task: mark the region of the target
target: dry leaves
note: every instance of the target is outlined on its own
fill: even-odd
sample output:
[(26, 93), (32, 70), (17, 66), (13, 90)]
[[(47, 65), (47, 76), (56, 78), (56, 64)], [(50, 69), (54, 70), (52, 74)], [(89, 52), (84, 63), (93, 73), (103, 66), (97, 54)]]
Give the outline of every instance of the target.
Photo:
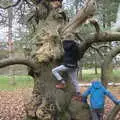
[(23, 119), (25, 116), (24, 104), (23, 101), (22, 90), (18, 90), (16, 91), (0, 91), (0, 120), (23, 120)]
[[(15, 91), (0, 91), (0, 120), (24, 120), (25, 116), (26, 116), (25, 111), (24, 104), (23, 93), (25, 93), (25, 90), (17, 90)], [(107, 98), (106, 100), (105, 111), (104, 120), (105, 120), (106, 116), (110, 111), (114, 104), (112, 101)], [(120, 99), (119, 90), (120, 89), (115, 90), (117, 89), (113, 90), (112, 89), (112, 93)], [(120, 114), (119, 114), (116, 119), (116, 120), (120, 120)]]

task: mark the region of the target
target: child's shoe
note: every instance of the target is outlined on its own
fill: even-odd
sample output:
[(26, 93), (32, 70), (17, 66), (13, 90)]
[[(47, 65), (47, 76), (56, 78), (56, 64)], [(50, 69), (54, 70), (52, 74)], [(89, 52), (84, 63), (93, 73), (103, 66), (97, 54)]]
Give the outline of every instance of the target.
[(61, 89), (65, 88), (65, 84), (64, 83), (60, 83), (56, 85), (56, 88)]
[(82, 102), (82, 97), (80, 93), (76, 93), (76, 96), (74, 96), (73, 95), (72, 100), (78, 100), (76, 101)]

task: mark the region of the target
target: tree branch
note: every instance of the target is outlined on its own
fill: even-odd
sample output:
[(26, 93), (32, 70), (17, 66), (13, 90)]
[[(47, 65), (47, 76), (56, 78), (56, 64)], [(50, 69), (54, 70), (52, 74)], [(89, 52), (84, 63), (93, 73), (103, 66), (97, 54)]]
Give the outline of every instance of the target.
[(92, 19), (88, 21), (93, 25), (94, 25), (94, 26), (96, 30), (97, 34), (99, 34), (100, 30), (100, 28), (98, 22), (95, 20)]
[(120, 53), (120, 47), (116, 47), (110, 54), (111, 55), (109, 55), (112, 60), (116, 55)]
[(36, 71), (38, 68), (37, 64), (33, 63), (34, 62), (29, 60), (22, 58), (24, 59), (19, 58), (21, 59), (17, 58), (12, 58), (14, 59), (5, 59), (0, 61), (0, 68), (6, 67), (11, 65), (20, 64), (25, 65), (31, 68), (32, 69), (34, 70), (32, 71)]
[(95, 43), (102, 42), (109, 42), (116, 41), (120, 41), (120, 32), (100, 32), (97, 37), (96, 39), (95, 35), (96, 37), (96, 33), (92, 34), (91, 33), (87, 39), (86, 37), (86, 42), (90, 44), (97, 42)]
[(110, 49), (113, 49), (108, 45), (102, 45), (104, 44), (96, 46), (92, 45), (91, 47), (96, 49), (100, 49), (104, 47), (106, 47)]
[(103, 58), (104, 58), (103, 54), (102, 53), (99, 49), (98, 47), (92, 46), (90, 47), (94, 49), (95, 49), (102, 59)]
[[(116, 55), (120, 53), (120, 47), (117, 47), (111, 51), (107, 56), (107, 57), (104, 58), (104, 68), (105, 66), (109, 66), (107, 65), (109, 64), (113, 61), (112, 60)], [(108, 67), (106, 67), (106, 68), (107, 68)]]
[(71, 33), (69, 32), (75, 31), (75, 29), (85, 22), (87, 19), (93, 16), (96, 10), (96, 1), (94, 0), (87, 0), (87, 1), (84, 7), (80, 9), (75, 17), (63, 28), (62, 32), (65, 36), (66, 33)]
[(29, 2), (27, 1), (29, 0), (24, 0), (26, 3), (27, 4), (32, 6), (33, 5)]
[(17, 0), (17, 2), (15, 4), (7, 6), (7, 7), (0, 6), (1, 9), (8, 9), (8, 8), (17, 6), (21, 1), (22, 0)]
[(80, 35), (76, 32), (73, 33), (78, 40), (83, 41), (84, 41), (84, 39), (80, 37)]
[(120, 105), (116, 105), (111, 111), (112, 112), (108, 112), (111, 114), (108, 114), (107, 119), (108, 120), (114, 120), (117, 114), (120, 110)]

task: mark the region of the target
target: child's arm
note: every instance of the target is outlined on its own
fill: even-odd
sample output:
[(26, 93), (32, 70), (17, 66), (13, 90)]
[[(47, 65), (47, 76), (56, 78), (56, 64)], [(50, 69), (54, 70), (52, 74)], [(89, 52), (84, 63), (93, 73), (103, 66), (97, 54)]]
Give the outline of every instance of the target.
[(91, 88), (90, 86), (82, 95), (82, 101), (83, 103), (87, 103), (87, 96), (90, 94)]
[(105, 90), (105, 95), (109, 97), (115, 104), (120, 104), (120, 101), (114, 96), (113, 96), (111, 92), (104, 88)]

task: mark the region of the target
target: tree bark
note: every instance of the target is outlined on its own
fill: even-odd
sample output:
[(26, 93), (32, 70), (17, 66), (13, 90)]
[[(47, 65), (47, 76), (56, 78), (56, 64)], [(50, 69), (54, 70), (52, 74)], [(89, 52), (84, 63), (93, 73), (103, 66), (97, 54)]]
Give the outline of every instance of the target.
[[(9, 57), (10, 59), (14, 57), (14, 53), (13, 50), (14, 52), (13, 48), (14, 50), (13, 45), (13, 36), (12, 38), (13, 34), (12, 28), (13, 20), (13, 8), (12, 7), (8, 9), (8, 45)], [(9, 78), (9, 82), (11, 85), (15, 85), (16, 84), (14, 76), (14, 71), (13, 67), (10, 66), (8, 69), (9, 69), (9, 76), (12, 76), (10, 77)], [(10, 3), (14, 3), (13, 2), (12, 0), (11, 1)]]
[(114, 107), (111, 111), (111, 113), (110, 111), (107, 117), (107, 120), (115, 120), (115, 118), (120, 110), (120, 105), (118, 105), (114, 106)]
[[(25, 103), (27, 115), (28, 120), (32, 118), (35, 120), (72, 120), (70, 119), (78, 120), (81, 118), (84, 120), (88, 120), (90, 116), (90, 111), (89, 106), (85, 104), (85, 105), (77, 101), (71, 100), (72, 96), (76, 94), (74, 88), (70, 82), (69, 77), (65, 75), (63, 75), (67, 81), (66, 86), (64, 90), (56, 89), (55, 85), (56, 85), (57, 81), (52, 75), (52, 69), (56, 66), (57, 66), (61, 63), (61, 59), (63, 51), (61, 48), (62, 48), (61, 43), (61, 37), (65, 35), (61, 34), (60, 35), (62, 36), (59, 36), (58, 31), (61, 26), (65, 26), (66, 21), (65, 20), (63, 15), (59, 9), (51, 9), (51, 11), (49, 11), (49, 14), (46, 19), (47, 20), (41, 21), (40, 20), (38, 25), (37, 23), (37, 27), (36, 32), (33, 38), (37, 43), (37, 50), (34, 57), (35, 57), (36, 61), (39, 65), (39, 72), (37, 75), (33, 75), (35, 80), (34, 81), (34, 86), (31, 98)], [(84, 52), (85, 51), (86, 51), (89, 44), (84, 43), (80, 45), (83, 47), (80, 51), (81, 51), (81, 56), (83, 56)], [(40, 10), (41, 5), (38, 5), (39, 9)]]
[(108, 55), (104, 58), (103, 63), (101, 66), (101, 79), (105, 87), (107, 87), (107, 83), (111, 80), (112, 80), (112, 66), (111, 62), (112, 64), (112, 60), (119, 52), (120, 54), (120, 48), (118, 48), (120, 47), (116, 48), (109, 53), (109, 55)]
[(98, 74), (97, 67), (97, 62), (95, 57), (95, 74), (97, 75)]
[(78, 72), (78, 80), (81, 81), (83, 80), (82, 67), (81, 67)]
[(69, 33), (75, 31), (75, 29), (79, 27), (81, 25), (88, 19), (92, 17), (93, 17), (94, 14), (96, 10), (96, 1), (94, 0), (87, 0), (85, 6), (79, 10), (76, 16), (63, 28), (63, 31), (62, 29), (63, 34)]
[(83, 120), (88, 120), (90, 115), (90, 113), (88, 105), (81, 104), (80, 102), (74, 101), (71, 100), (72, 95), (74, 95), (74, 91), (73, 87), (70, 82), (67, 76), (66, 77), (68, 81), (66, 84), (66, 88), (62, 90), (58, 89), (55, 88), (55, 84), (57, 83), (57, 80), (52, 76), (51, 71), (58, 63), (51, 62), (49, 65), (45, 64), (41, 64), (40, 67), (40, 74), (35, 79), (35, 83), (31, 100), (33, 100), (30, 102), (25, 104), (27, 111), (28, 118), (34, 118), (34, 120), (69, 120), (73, 119), (78, 120), (82, 117)]
[[(90, 116), (90, 111), (88, 105), (81, 104), (80, 102), (71, 100), (72, 96), (76, 93), (73, 92), (75, 91), (69, 79), (65, 74), (66, 81), (67, 79), (66, 87), (64, 90), (60, 90), (55, 88), (55, 85), (57, 81), (52, 75), (52, 70), (55, 66), (59, 65), (61, 59), (62, 53), (61, 38), (68, 33), (72, 32), (71, 30), (75, 29), (86, 20), (89, 16), (93, 15), (95, 10), (94, 7), (90, 7), (96, 5), (96, 3), (92, 1), (95, 1), (93, 0), (88, 0), (88, 3), (91, 3), (90, 4), (86, 4), (86, 9), (85, 7), (82, 11), (81, 9), (78, 14), (73, 21), (71, 21), (66, 26), (66, 22), (63, 15), (63, 11), (62, 13), (57, 9), (50, 9), (49, 13), (45, 21), (39, 21), (35, 35), (33, 39), (38, 42), (37, 46), (37, 50), (35, 54), (35, 58), (40, 65), (40, 70), (39, 75), (34, 77), (35, 79), (33, 94), (29, 103), (28, 105), (26, 102), (26, 109), (28, 118), (33, 118), (36, 120), (69, 120), (73, 119), (76, 120), (80, 120), (81, 118), (84, 120), (88, 120)], [(82, 57), (90, 44), (82, 43), (80, 47), (81, 57)], [(38, 4), (37, 7), (40, 10), (41, 5)], [(60, 30), (61, 26), (65, 26), (64, 28)], [(61, 36), (59, 36), (58, 32), (59, 32)]]
[[(113, 68), (111, 63), (108, 63), (104, 61), (104, 62), (101, 67), (101, 79), (104, 86), (107, 87), (108, 82), (112, 80), (113, 78), (112, 74), (112, 70)], [(111, 60), (111, 62), (112, 62), (112, 61)]]

